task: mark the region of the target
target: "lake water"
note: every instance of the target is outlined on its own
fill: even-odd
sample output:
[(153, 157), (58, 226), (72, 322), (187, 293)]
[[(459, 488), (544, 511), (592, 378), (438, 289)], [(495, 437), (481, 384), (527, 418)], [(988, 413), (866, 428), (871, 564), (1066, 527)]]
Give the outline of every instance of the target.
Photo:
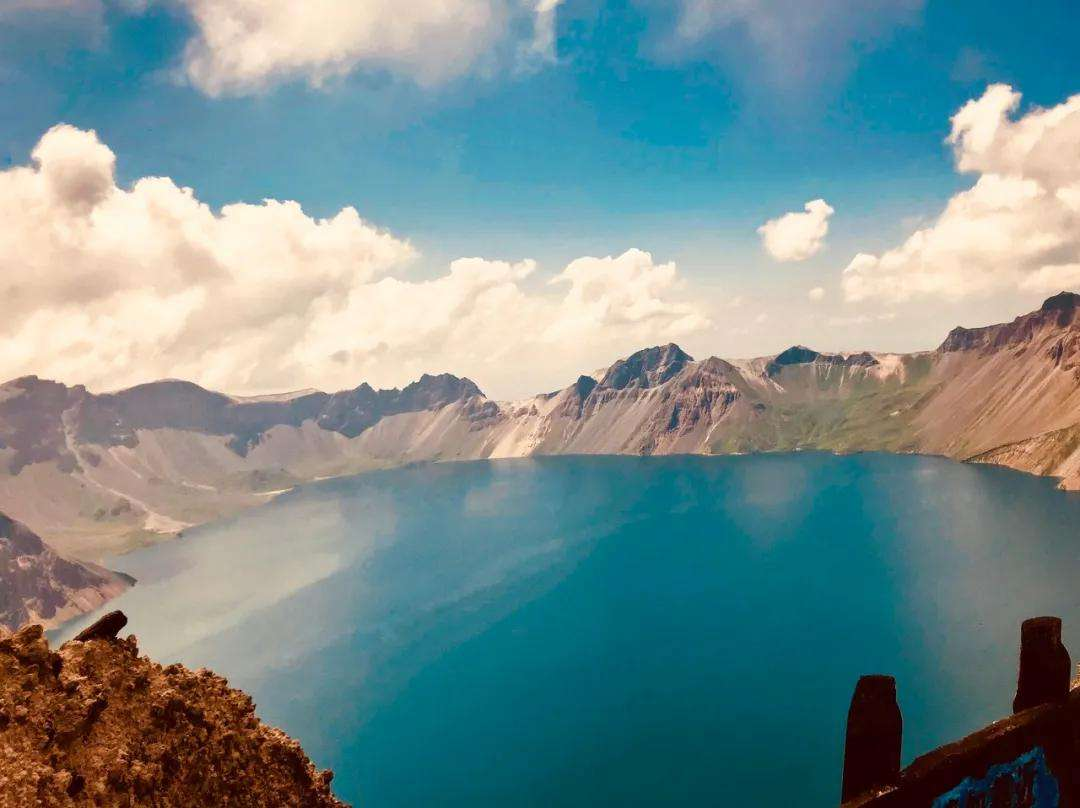
[(852, 688), (860, 673), (895, 674), (905, 721), (905, 760), (1008, 713), (1015, 685), (1020, 620), (1055, 613), (1065, 619), (1066, 644), (1080, 652), (1080, 496), (1057, 492), (1052, 482), (1004, 470), (911, 456), (798, 454), (723, 458), (556, 458), (424, 466), (319, 483), (287, 494), (265, 507), (114, 562), (141, 583), (107, 608), (123, 608), (143, 650), (161, 661), (212, 667), (253, 695), (262, 718), (296, 736), (319, 766), (334, 768), (338, 796), (362, 806), (582, 806), (607, 805), (832, 806), (838, 802), (844, 723)]

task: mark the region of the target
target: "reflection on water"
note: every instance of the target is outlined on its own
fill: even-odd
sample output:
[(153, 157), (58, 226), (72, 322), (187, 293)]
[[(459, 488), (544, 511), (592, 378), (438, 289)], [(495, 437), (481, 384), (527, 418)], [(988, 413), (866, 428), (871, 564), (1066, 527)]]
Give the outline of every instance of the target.
[(1007, 713), (1014, 683), (1019, 621), (1047, 612), (1065, 618), (1066, 641), (1080, 654), (1080, 497), (1056, 492), (1051, 481), (930, 458), (800, 454), (729, 458), (554, 458), (411, 468), (316, 484), (232, 521), (191, 532), (188, 538), (117, 559), (141, 583), (119, 599), (144, 650), (161, 660), (213, 667), (253, 694), (263, 717), (297, 736), (319, 765), (335, 768), (338, 793), (365, 806), (667, 804), (834, 805), (838, 798), (843, 723), (854, 680), (865, 672), (897, 675), (908, 758)]

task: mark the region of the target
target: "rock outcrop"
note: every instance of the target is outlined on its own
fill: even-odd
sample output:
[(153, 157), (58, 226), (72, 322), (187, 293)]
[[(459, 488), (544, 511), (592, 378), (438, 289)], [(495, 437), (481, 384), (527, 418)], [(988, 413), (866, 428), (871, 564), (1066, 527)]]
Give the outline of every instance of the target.
[(69, 560), (59, 556), (26, 526), (0, 513), (0, 626), (15, 629), (28, 622), (40, 621), (52, 625), (95, 608), (121, 592), (132, 583), (130, 578), (93, 565)]
[(206, 670), (191, 671), (180, 665), (161, 666), (138, 654), (135, 637), (117, 640), (109, 626), (85, 641), (71, 641), (52, 652), (39, 625), (32, 625), (0, 641), (0, 807), (13, 808), (32, 806), (153, 806), (184, 808), (207, 806), (326, 808), (343, 806), (330, 791), (331, 771), (318, 772), (297, 743), (278, 730), (260, 723), (250, 697), (229, 687), (224, 679)]

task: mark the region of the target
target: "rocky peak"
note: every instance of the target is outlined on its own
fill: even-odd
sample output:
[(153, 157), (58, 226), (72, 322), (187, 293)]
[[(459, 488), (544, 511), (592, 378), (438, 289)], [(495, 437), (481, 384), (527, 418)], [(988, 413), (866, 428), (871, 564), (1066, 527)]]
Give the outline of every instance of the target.
[(595, 389), (598, 383), (594, 377), (582, 375), (577, 380), (572, 387), (574, 393), (576, 397), (583, 400)]
[(577, 419), (583, 415), (586, 401), (598, 385), (596, 379), (590, 376), (581, 375), (574, 384), (562, 391), (558, 392), (552, 395), (563, 395), (563, 400), (557, 414)]
[(847, 367), (869, 367), (879, 363), (872, 355), (866, 351), (848, 355), (836, 354), (824, 354), (801, 345), (789, 348), (774, 357), (766, 366), (766, 372), (768, 376), (775, 377), (786, 367), (790, 366), (816, 363)]
[(676, 375), (689, 363), (693, 362), (693, 358), (673, 343), (662, 346), (657, 346), (641, 350), (624, 359), (618, 361), (611, 366), (600, 381), (600, 386), (608, 389), (649, 388), (658, 386), (666, 382)]
[(791, 365), (808, 364), (814, 362), (821, 354), (814, 350), (802, 345), (795, 345), (783, 351), (774, 357), (769, 364), (768, 369), (769, 375), (775, 375), (781, 368)]
[(342, 433), (348, 437), (355, 437), (376, 424), (383, 417), (405, 413), (440, 409), (449, 404), (484, 396), (477, 385), (469, 379), (445, 373), (436, 375), (424, 374), (419, 380), (408, 385), (404, 389), (376, 390), (366, 383), (353, 390), (336, 393), (331, 395), (316, 420), (321, 427)]
[(66, 447), (62, 418), (63, 413), (86, 396), (85, 388), (67, 386), (58, 382), (40, 379), (36, 376), (25, 376), (0, 385), (0, 449), (7, 449), (6, 466), (11, 473), (17, 474), (26, 466), (40, 462), (57, 461), (63, 470), (72, 470), (77, 462)]
[(1040, 310), (1045, 312), (1054, 311), (1066, 311), (1073, 312), (1080, 304), (1080, 294), (1064, 291), (1047, 299), (1043, 304)]
[(400, 396), (402, 405), (414, 410), (423, 410), (438, 409), (447, 404), (483, 395), (480, 389), (472, 380), (447, 373), (432, 375), (424, 373), (419, 380), (408, 385), (402, 390)]

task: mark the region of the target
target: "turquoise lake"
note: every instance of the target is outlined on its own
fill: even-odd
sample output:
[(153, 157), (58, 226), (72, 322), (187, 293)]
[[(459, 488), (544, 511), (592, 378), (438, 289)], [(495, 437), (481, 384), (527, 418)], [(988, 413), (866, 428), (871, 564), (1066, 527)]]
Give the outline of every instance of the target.
[(1080, 496), (1055, 491), (1053, 480), (919, 456), (802, 454), (718, 458), (551, 458), (413, 467), (312, 484), (234, 519), (191, 531), (182, 539), (115, 559), (112, 565), (137, 577), (140, 584), (105, 608), (123, 608), (143, 650), (160, 661), (210, 667), (253, 695), (261, 717), (299, 739), (318, 766), (334, 768), (337, 795), (359, 806), (585, 806), (606, 805), (834, 806), (839, 800), (844, 723), (853, 686), (860, 673), (896, 675), (904, 718), (905, 760), (1008, 714), (1014, 693), (1020, 621), (1044, 613), (1064, 618), (1066, 645), (1080, 653)]

